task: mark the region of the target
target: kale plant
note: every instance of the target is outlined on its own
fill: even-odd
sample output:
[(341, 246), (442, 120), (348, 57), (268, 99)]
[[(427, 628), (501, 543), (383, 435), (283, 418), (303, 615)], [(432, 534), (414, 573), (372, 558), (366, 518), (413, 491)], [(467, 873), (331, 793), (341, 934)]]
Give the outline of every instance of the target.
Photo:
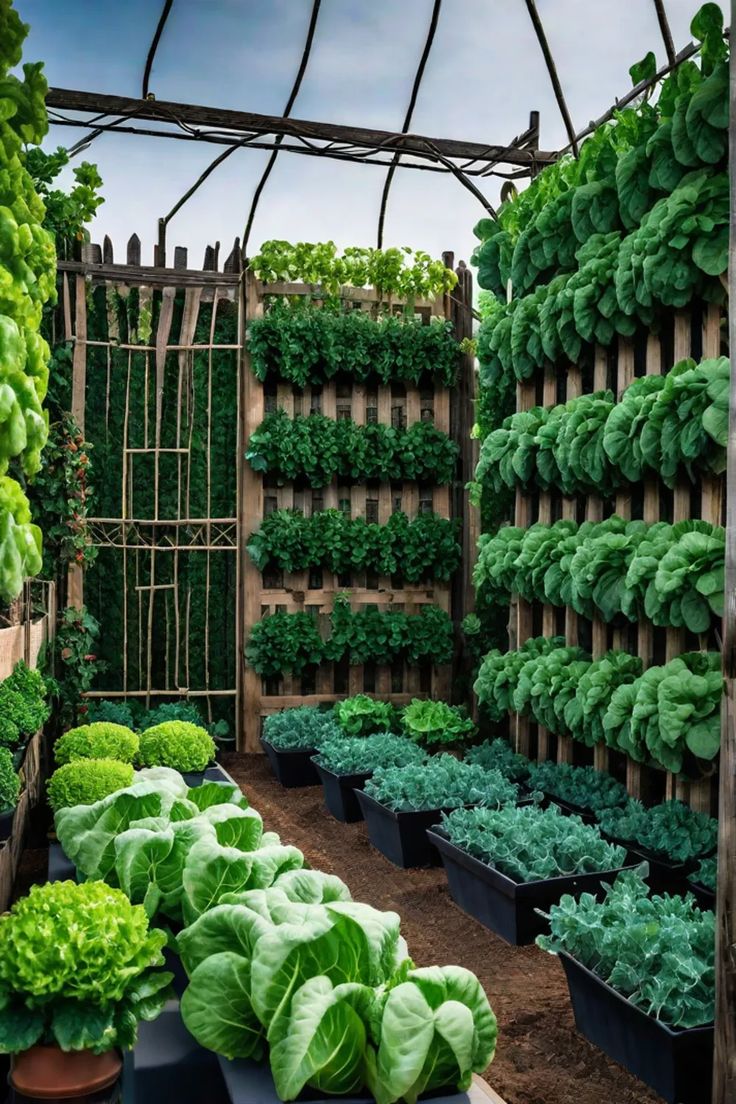
[(499, 806), (516, 800), (519, 790), (499, 772), (485, 770), (479, 766), (463, 762), (448, 754), (442, 754), (430, 758), (419, 766), (413, 765), (402, 767), (379, 767), (365, 786), (365, 792), (382, 804), (398, 812), (449, 809), (467, 805)]
[(315, 707), (301, 706), (296, 708), (284, 710), (270, 715), (263, 721), (263, 738), (278, 750), (317, 750), (325, 740), (342, 736), (342, 730), (336, 723), (331, 711), (325, 711)]
[(423, 764), (427, 757), (425, 752), (406, 737), (388, 732), (380, 732), (365, 736), (351, 736), (341, 735), (336, 738), (327, 738), (321, 743), (320, 752), (314, 759), (318, 764), (338, 775), (346, 775), (373, 772), (377, 767), (400, 768)]
[(628, 796), (625, 786), (618, 782), (609, 774), (591, 767), (578, 767), (565, 763), (548, 761), (530, 765), (529, 784), (530, 788), (541, 791), (551, 797), (555, 797), (586, 810), (597, 813), (602, 810), (622, 805), (627, 801)]
[(525, 782), (529, 775), (530, 761), (524, 756), (515, 752), (506, 740), (498, 738), (493, 740), (488, 740), (467, 750), (464, 757), (465, 761), (482, 767), (487, 770), (497, 770), (512, 782)]
[(718, 821), (674, 799), (647, 809), (639, 800), (631, 799), (621, 808), (603, 810), (599, 813), (598, 818), (601, 829), (611, 836), (641, 847), (659, 858), (676, 863), (686, 862), (707, 855), (717, 847)]

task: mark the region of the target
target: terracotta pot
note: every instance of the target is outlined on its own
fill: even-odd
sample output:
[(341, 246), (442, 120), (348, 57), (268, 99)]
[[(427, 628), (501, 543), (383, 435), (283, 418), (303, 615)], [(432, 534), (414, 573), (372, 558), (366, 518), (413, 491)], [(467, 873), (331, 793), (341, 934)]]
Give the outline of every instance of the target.
[(10, 1080), (13, 1087), (21, 1096), (42, 1100), (69, 1100), (94, 1094), (114, 1085), (121, 1073), (122, 1059), (118, 1051), (113, 1050), (97, 1055), (87, 1050), (64, 1052), (56, 1045), (36, 1045), (14, 1057), (12, 1061)]

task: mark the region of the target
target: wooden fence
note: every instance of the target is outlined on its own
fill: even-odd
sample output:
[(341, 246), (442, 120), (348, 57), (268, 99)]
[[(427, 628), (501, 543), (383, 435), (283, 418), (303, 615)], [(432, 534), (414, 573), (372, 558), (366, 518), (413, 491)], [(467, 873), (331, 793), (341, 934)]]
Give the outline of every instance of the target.
[[(642, 332), (630, 339), (621, 338), (610, 348), (597, 347), (581, 364), (564, 366), (517, 386), (517, 410), (527, 410), (536, 405), (552, 406), (585, 393), (610, 389), (618, 399), (635, 377), (663, 374), (683, 358), (717, 357), (721, 352), (721, 308), (695, 304), (690, 310), (672, 313), (658, 335)], [(683, 475), (674, 490), (667, 489), (655, 475), (640, 485), (627, 488), (608, 501), (596, 495), (567, 497), (557, 492), (516, 493), (515, 525), (526, 527), (536, 521), (550, 523), (558, 518), (595, 521), (615, 514), (652, 523), (662, 520), (674, 522), (696, 517), (715, 524), (724, 524), (724, 477), (705, 477), (696, 485)], [(715, 633), (697, 636), (679, 628), (658, 629), (645, 619), (624, 628), (613, 628), (598, 617), (587, 623), (574, 611), (525, 601), (517, 596), (512, 601), (510, 636), (512, 648), (534, 635), (564, 635), (568, 645), (589, 648), (595, 660), (614, 647), (640, 656), (645, 668), (665, 662), (688, 650), (720, 650), (720, 642)], [(708, 813), (715, 810), (716, 788), (712, 777), (689, 782), (662, 770), (640, 764), (602, 744), (590, 749), (568, 737), (557, 737), (522, 716), (514, 716), (511, 721), (518, 749), (541, 760), (552, 758), (560, 762), (593, 763), (597, 768), (609, 770), (625, 783), (631, 795), (648, 801), (677, 797)]]
[[(275, 297), (313, 295), (310, 285), (262, 284), (241, 268), (238, 242), (219, 272), (219, 246), (206, 252), (202, 270), (188, 270), (186, 250), (175, 249), (173, 269), (140, 265), (140, 243), (134, 234), (128, 244), (126, 264), (114, 264), (112, 244), (86, 246), (82, 262), (60, 262), (60, 336), (72, 347), (72, 410), (91, 444), (96, 503), (89, 525), (99, 558), (84, 576), (73, 570), (69, 588), (69, 603), (85, 602), (102, 622), (102, 654), (110, 666), (93, 696), (152, 702), (192, 697), (211, 720), (226, 715), (234, 724), (238, 745), (256, 751), (263, 715), (302, 702), (328, 702), (361, 690), (402, 703), (415, 695), (449, 696), (452, 668), (426, 670), (324, 666), (312, 678), (263, 680), (244, 664), (244, 647), (254, 623), (277, 609), (329, 615), (337, 592), (349, 591), (352, 604), (412, 611), (434, 602), (460, 621), (472, 594), (471, 573), (477, 526), (463, 487), (474, 469), (472, 360), (465, 356), (457, 389), (431, 389), (327, 385), (319, 390), (263, 385), (250, 370), (245, 338), (247, 322), (260, 316)], [(392, 424), (431, 420), (461, 445), (458, 479), (451, 487), (332, 485), (318, 492), (273, 486), (243, 460), (249, 437), (268, 410), (281, 407), (291, 414), (318, 409), (323, 415)], [(393, 587), (390, 579), (354, 575), (348, 580), (313, 572), (281, 578), (259, 573), (246, 551), (247, 539), (272, 509), (296, 506), (308, 514), (334, 505), (383, 524), (397, 508), (413, 517), (423, 509), (462, 520), (464, 564), (453, 584)], [(433, 302), (417, 302), (414, 309), (427, 322), (432, 314), (452, 319), (459, 337), (471, 336), (471, 287), (470, 271), (460, 264), (456, 291)], [(344, 288), (344, 300), (356, 309), (373, 310), (379, 305), (374, 291)], [(225, 384), (228, 430), (225, 442), (212, 404), (222, 403)], [(232, 321), (230, 339), (217, 339), (223, 314)], [(194, 618), (204, 619), (197, 647), (192, 640)]]

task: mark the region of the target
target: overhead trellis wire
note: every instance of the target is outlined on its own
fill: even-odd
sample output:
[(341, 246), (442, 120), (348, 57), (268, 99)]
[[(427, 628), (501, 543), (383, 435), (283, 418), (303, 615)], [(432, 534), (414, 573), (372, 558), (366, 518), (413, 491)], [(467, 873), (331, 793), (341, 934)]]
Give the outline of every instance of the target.
[(656, 13), (669, 65), (675, 64), (676, 52), (672, 35), (664, 3), (664, 0), (653, 0)]
[[(435, 36), (442, 4), (442, 0), (434, 0), (427, 36), (414, 79), (407, 110), (402, 127), (402, 133), (407, 133), (410, 127), (426, 65), (431, 51)], [(393, 178), (401, 158), (400, 154), (396, 153), (389, 166), (383, 190), (379, 212), (377, 235), (377, 247), (381, 250), (383, 243), (384, 226), (387, 204)]]
[(527, 9), (546, 64), (553, 90), (568, 137), (569, 143), (574, 155), (577, 157), (578, 150), (577, 141), (573, 124), (545, 31), (534, 0), (526, 0)]
[[(304, 48), (298, 71), (289, 97), (283, 113), (284, 118), (288, 118), (298, 95), (307, 66), (312, 46), (321, 4), (321, 0), (314, 0)], [(278, 157), (279, 149), (283, 141), (283, 136), (277, 136), (275, 145), (267, 164), (255, 190), (243, 234), (242, 247), (242, 257), (246, 256), (247, 245), (260, 198)]]
[(149, 96), (149, 81), (155, 56), (162, 34), (173, 4), (173, 0), (164, 0), (163, 8), (147, 55), (142, 82), (142, 98), (145, 99)]

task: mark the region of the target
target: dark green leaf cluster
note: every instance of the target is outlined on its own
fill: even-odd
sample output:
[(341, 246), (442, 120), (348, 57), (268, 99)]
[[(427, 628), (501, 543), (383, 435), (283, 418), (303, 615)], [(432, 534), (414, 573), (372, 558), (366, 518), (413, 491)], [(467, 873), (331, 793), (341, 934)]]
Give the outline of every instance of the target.
[(46, 700), (47, 692), (46, 682), (40, 672), (28, 668), (21, 659), (16, 664), (11, 674), (0, 683), (0, 747), (16, 748), (29, 739), (47, 720), (50, 710)]
[(414, 665), (426, 662), (441, 664), (450, 662), (453, 652), (452, 622), (446, 613), (437, 606), (424, 605), (418, 615), (408, 615), (399, 611), (382, 612), (371, 608), (353, 612), (346, 597), (338, 596), (330, 620), (332, 626), (326, 639), (322, 638), (316, 618), (306, 613), (289, 614), (279, 611), (264, 618), (254, 626), (246, 651), (246, 661), (262, 676), (274, 676), (286, 671), (299, 675), (306, 667), (328, 661), (337, 662), (346, 656), (351, 664), (375, 663), (388, 664), (401, 659)]
[(452, 323), (435, 318), (426, 326), (413, 317), (404, 320), (389, 313), (376, 319), (362, 310), (335, 311), (327, 309), (316, 310), (307, 305), (284, 301), (271, 307), (264, 317), (252, 321), (248, 326), (247, 339), (251, 368), (258, 379), (265, 381), (269, 376), (292, 383), (295, 387), (319, 386), (339, 375), (361, 382), (374, 380), (382, 384), (401, 382), (418, 386), (423, 382), (451, 388), (456, 380), (460, 353), (458, 343), (454, 340)]
[(619, 869), (625, 864), (625, 849), (605, 842), (596, 828), (584, 825), (578, 816), (565, 816), (554, 806), (544, 810), (533, 805), (514, 807), (508, 805), (500, 810), (483, 808), (459, 809), (443, 817), (442, 826), (452, 842), (469, 854), (518, 882), (525, 882)]
[(696, 870), (691, 876), (690, 880), (715, 893), (717, 888), (717, 856), (703, 859), (699, 864)]
[(346, 481), (364, 480), (429, 482), (443, 485), (451, 482), (455, 475), (459, 446), (429, 422), (417, 422), (405, 429), (374, 423), (359, 425), (349, 419), (335, 420), (319, 414), (288, 416), (284, 409), (268, 414), (249, 440), (246, 457), (255, 471), (271, 473), (281, 482), (304, 480), (312, 487), (325, 487), (336, 478)]
[(632, 798), (621, 808), (602, 810), (598, 818), (601, 829), (608, 835), (625, 842), (643, 848), (655, 856), (674, 863), (681, 863), (710, 854), (717, 847), (718, 831), (718, 821), (705, 814), (694, 810), (680, 801), (673, 800), (648, 808)]
[(541, 656), (564, 646), (564, 637), (550, 638), (538, 637), (528, 639), (517, 651), (503, 651), (495, 649), (486, 655), (480, 667), (474, 686), (474, 690), (489, 719), (493, 721), (502, 721), (513, 709), (512, 696), (517, 684), (520, 671), (528, 660)]
[(0, 812), (4, 812), (13, 808), (17, 805), (21, 785), (19, 776), (15, 769), (11, 752), (6, 747), (0, 747)]
[(697, 362), (690, 359), (679, 361), (665, 376), (645, 376), (630, 383), (616, 404), (610, 391), (584, 395), (554, 407), (537, 407), (508, 416), (501, 427), (493, 430), (483, 441), (475, 474), (475, 498), (484, 487), (494, 494), (519, 487), (561, 490), (563, 494), (607, 493), (656, 473), (671, 488), (684, 473), (694, 479), (703, 474), (718, 474), (724, 470), (728, 423), (729, 365), (726, 356)]
[(594, 972), (644, 1012), (671, 1026), (681, 1028), (694, 1027), (712, 1022), (714, 1015), (715, 973), (714, 968), (715, 920), (713, 912), (698, 910), (692, 896), (649, 896), (649, 890), (638, 871), (628, 871), (620, 874), (602, 902), (585, 892), (579, 899), (567, 894), (549, 910), (550, 935), (537, 937), (537, 944), (553, 954), (563, 951)]
[(723, 616), (725, 530), (700, 520), (688, 520), (676, 523), (629, 521), (615, 515), (605, 520), (580, 524), (564, 518), (551, 525), (537, 523), (528, 528), (503, 527), (495, 535), (483, 534), (479, 541), (479, 557), (474, 570), (474, 585), (496, 601), (507, 600), (512, 593), (554, 606), (569, 606), (586, 619), (598, 615), (608, 622), (621, 615), (634, 622), (646, 617), (659, 627), (685, 627), (696, 634), (708, 631), (713, 619)]
[(428, 747), (466, 742), (476, 734), (476, 726), (463, 707), (449, 705), (444, 702), (427, 699), (415, 699), (404, 708), (401, 715), (402, 728), (413, 741)]
[(465, 761), (482, 767), (487, 770), (497, 770), (511, 781), (525, 783), (528, 778), (530, 766), (529, 761), (525, 756), (515, 752), (507, 741), (501, 738), (488, 740), (467, 750), (464, 757)]
[(300, 706), (296, 708), (288, 709), (267, 716), (263, 723), (262, 737), (279, 750), (301, 750), (318, 749), (324, 741), (339, 736), (341, 732), (330, 710), (322, 710), (317, 707)]
[(624, 805), (628, 797), (626, 787), (616, 780), (609, 774), (591, 767), (577, 767), (570, 764), (546, 761), (530, 766), (528, 786), (532, 789), (540, 791), (550, 797), (556, 798), (595, 814)]
[(366, 694), (360, 693), (336, 703), (333, 709), (333, 717), (342, 730), (350, 736), (365, 736), (378, 732), (385, 732), (394, 728), (397, 722), (396, 710), (391, 703), (378, 700)]
[(378, 767), (365, 785), (365, 792), (382, 804), (397, 812), (452, 809), (468, 805), (499, 806), (515, 802), (518, 795), (518, 787), (499, 772), (461, 761), (448, 753), (431, 757), (420, 765), (413, 764), (402, 767)]
[(384, 575), (400, 575), (410, 584), (430, 576), (439, 581), (448, 581), (460, 565), (459, 521), (442, 518), (432, 513), (420, 514), (412, 521), (401, 511), (394, 512), (385, 525), (351, 517), (342, 510), (328, 509), (306, 517), (299, 510), (275, 510), (265, 517), (259, 529), (251, 535), (246, 549), (260, 571), (274, 565), (287, 573), (319, 567), (341, 574), (365, 570)]
[(379, 768), (405, 768), (425, 763), (427, 756), (423, 750), (405, 737), (394, 733), (384, 731), (365, 736), (347, 736), (342, 734), (335, 738), (328, 738), (323, 741), (315, 761), (327, 769), (339, 775), (345, 775), (372, 772)]

